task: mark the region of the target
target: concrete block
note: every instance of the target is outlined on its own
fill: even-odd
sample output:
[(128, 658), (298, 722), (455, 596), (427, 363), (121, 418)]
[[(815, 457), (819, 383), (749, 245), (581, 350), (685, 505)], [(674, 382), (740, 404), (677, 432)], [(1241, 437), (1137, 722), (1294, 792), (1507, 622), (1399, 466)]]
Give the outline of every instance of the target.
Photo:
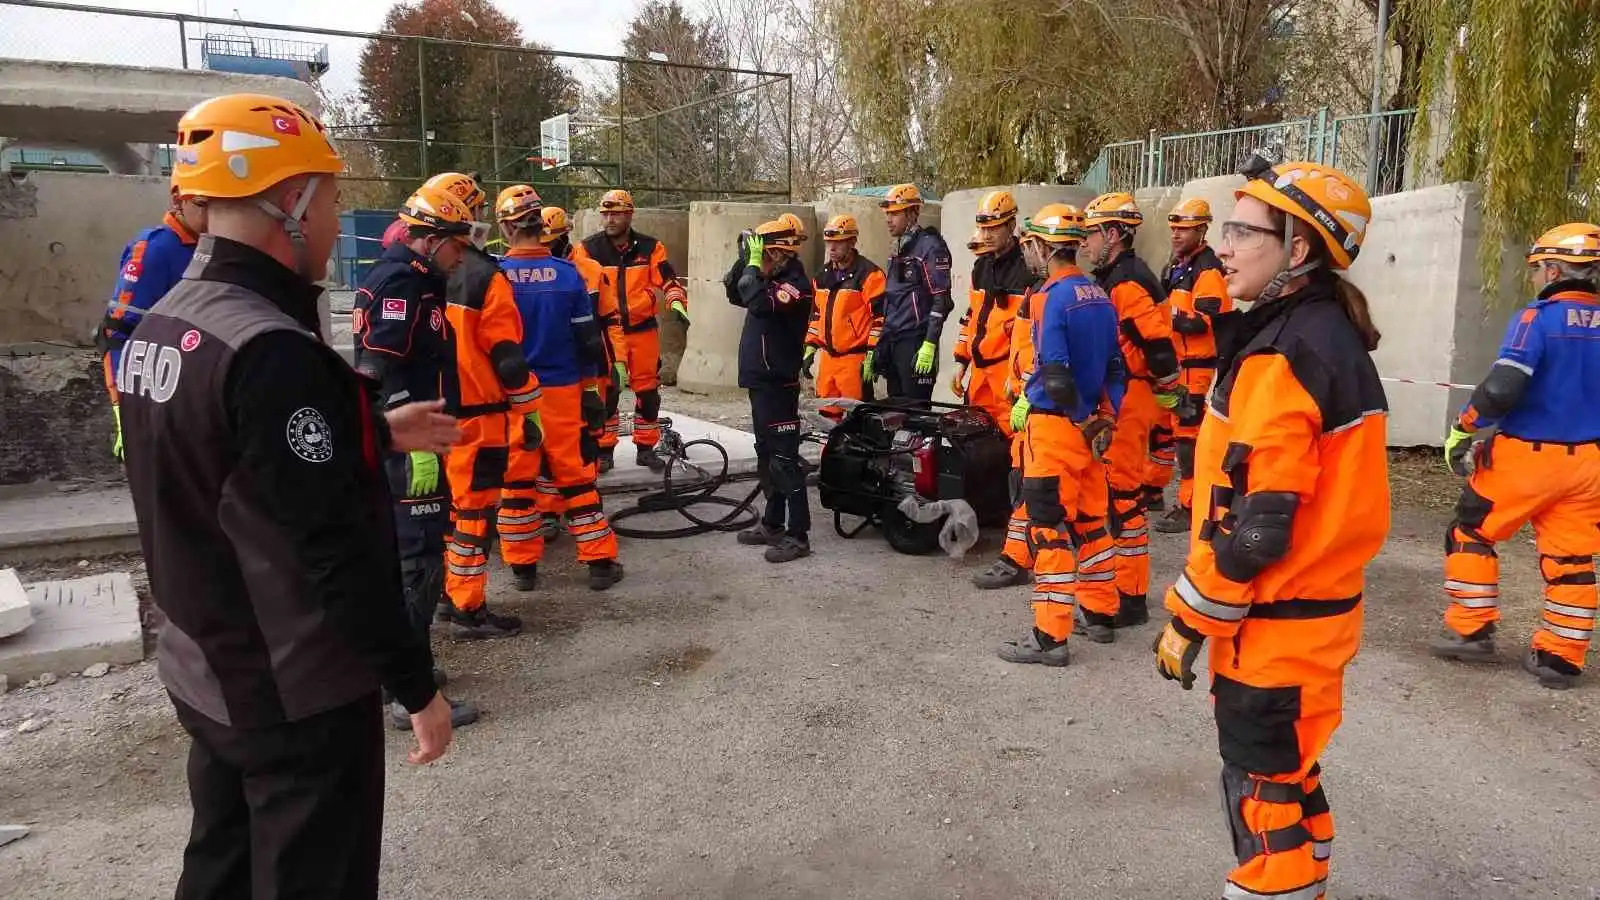
[(940, 376), (936, 381), (934, 399), (954, 403), (955, 397), (948, 387), (949, 373), (953, 371), (954, 348), (959, 334), (958, 320), (967, 308), (975, 254), (967, 249), (966, 244), (976, 227), (975, 220), (977, 208), (983, 197), (992, 191), (1002, 189), (1011, 191), (1017, 202), (1019, 212), (1018, 229), (1022, 218), (1030, 216), (1048, 203), (1068, 203), (1081, 207), (1096, 195), (1092, 190), (1078, 185), (999, 185), (952, 192), (943, 197), (942, 219), (950, 226), (942, 230), (952, 254), (952, 297), (955, 308), (942, 335), (940, 353)]
[[(667, 248), (669, 260), (680, 276), (688, 275), (689, 212), (685, 210), (646, 208), (640, 208), (635, 211), (633, 226), (635, 230), (661, 240)], [(568, 210), (573, 229), (574, 241), (579, 241), (602, 230), (600, 211), (591, 207), (579, 210)]]
[[(691, 388), (731, 387), (737, 385), (737, 352), (746, 312), (728, 302), (721, 281), (736, 252), (738, 233), (789, 212), (799, 216), (810, 234), (817, 235), (815, 208), (808, 205), (695, 202), (690, 205), (689, 278), (690, 306), (694, 321), (688, 333), (687, 347), (678, 374), (679, 385)], [(821, 244), (819, 236), (807, 245)]]
[[(857, 219), (860, 234), (857, 245), (858, 252), (882, 267), (892, 253), (894, 239), (889, 235), (884, 215), (879, 207), (879, 198), (845, 193), (833, 193), (816, 203), (819, 231), (833, 215), (850, 214)], [(937, 228), (943, 233), (943, 202), (926, 202), (919, 217), (920, 224)]]
[(0, 569), (0, 639), (7, 638), (22, 632), (33, 624), (33, 613), (27, 594), (15, 569)]
[[(1485, 295), (1476, 255), (1482, 229), (1478, 187), (1469, 183), (1456, 183), (1373, 198), (1373, 217), (1361, 253), (1347, 275), (1367, 296), (1375, 324), (1383, 336), (1374, 358), (1382, 376), (1474, 385), (1494, 359), (1506, 321), (1521, 300), (1513, 277), (1505, 294), (1497, 299)], [(1391, 382), (1384, 385), (1390, 408), (1388, 442), (1394, 446), (1441, 446), (1449, 418), (1465, 403), (1471, 391)]]
[(30, 827), (22, 825), (0, 825), (0, 847), (26, 837), (30, 832)]
[(1182, 187), (1141, 188), (1134, 195), (1143, 216), (1144, 224), (1139, 230), (1135, 239), (1135, 251), (1158, 276), (1170, 256), (1170, 231), (1165, 220), (1171, 210), (1183, 197), (1188, 196)]
[(143, 659), (143, 642), (135, 591), (128, 573), (118, 572), (86, 578), (33, 584), (26, 586), (36, 621), (31, 629), (0, 644), (0, 671), (13, 681), (22, 681), (49, 671), (60, 672), (79, 671), (99, 661), (123, 666)]
[[(228, 93), (259, 93), (282, 97), (320, 114), (320, 102), (311, 86), (298, 80), (269, 76), (234, 74), (195, 69), (185, 70), (0, 58), (0, 133), (23, 141), (115, 144), (171, 142), (180, 116), (192, 106), (208, 98)], [(89, 222), (98, 208), (92, 205), (81, 209), (82, 222)]]

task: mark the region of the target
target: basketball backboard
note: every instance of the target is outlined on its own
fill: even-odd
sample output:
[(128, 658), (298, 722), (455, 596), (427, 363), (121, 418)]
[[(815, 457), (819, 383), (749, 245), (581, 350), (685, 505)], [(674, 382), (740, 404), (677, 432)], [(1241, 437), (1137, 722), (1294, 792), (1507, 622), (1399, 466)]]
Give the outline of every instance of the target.
[(570, 132), (570, 114), (563, 113), (546, 119), (541, 122), (541, 146), (540, 155), (545, 158), (540, 163), (541, 169), (546, 170), (571, 165)]

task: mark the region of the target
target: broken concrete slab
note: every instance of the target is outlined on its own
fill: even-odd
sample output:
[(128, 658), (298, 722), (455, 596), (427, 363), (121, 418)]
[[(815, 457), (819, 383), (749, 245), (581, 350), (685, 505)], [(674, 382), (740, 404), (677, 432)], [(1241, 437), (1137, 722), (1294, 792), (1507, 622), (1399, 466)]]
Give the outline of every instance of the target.
[(0, 672), (16, 683), (53, 671), (79, 671), (100, 661), (123, 666), (143, 659), (143, 637), (139, 619), (137, 596), (129, 573), (117, 572), (85, 578), (26, 585), (36, 622), (25, 632), (0, 643)]
[(0, 640), (22, 632), (33, 624), (33, 614), (28, 596), (15, 569), (0, 569)]
[(30, 827), (22, 825), (0, 825), (0, 847), (8, 844), (27, 836), (30, 832)]

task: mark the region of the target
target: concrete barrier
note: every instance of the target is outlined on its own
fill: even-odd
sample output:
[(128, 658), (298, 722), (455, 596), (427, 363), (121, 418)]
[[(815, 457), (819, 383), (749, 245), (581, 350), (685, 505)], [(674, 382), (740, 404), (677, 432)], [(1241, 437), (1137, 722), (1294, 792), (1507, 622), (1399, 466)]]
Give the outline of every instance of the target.
[[(657, 238), (665, 245), (670, 263), (681, 278), (687, 279), (689, 213), (685, 210), (642, 208), (635, 211), (633, 224), (636, 231)], [(679, 366), (685, 350), (688, 330), (676, 316), (668, 314), (660, 318), (661, 362), (660, 375), (662, 383), (670, 385), (676, 384)], [(568, 210), (573, 226), (574, 240), (580, 240), (602, 230), (603, 224), (599, 210), (591, 208), (576, 211)]]
[(934, 399), (954, 403), (955, 397), (949, 388), (950, 374), (954, 372), (954, 349), (960, 331), (959, 320), (968, 307), (972, 268), (976, 257), (965, 245), (976, 227), (975, 218), (978, 206), (984, 196), (994, 190), (1010, 190), (1017, 202), (1019, 212), (1018, 229), (1022, 218), (1031, 216), (1048, 203), (1068, 203), (1081, 207), (1096, 195), (1092, 190), (1078, 185), (1001, 185), (952, 192), (943, 198), (943, 217), (949, 227), (943, 231), (952, 253), (952, 297), (954, 308), (942, 335), (940, 350), (940, 376), (936, 383)]
[[(893, 252), (894, 240), (888, 232), (886, 222), (877, 197), (834, 192), (817, 202), (819, 238), (821, 227), (835, 215), (849, 214), (857, 219), (860, 236), (857, 243), (857, 252), (882, 267)], [(942, 232), (943, 207), (941, 202), (926, 202), (919, 217), (920, 224), (937, 228)], [(820, 251), (817, 263), (821, 263)]]
[(1188, 195), (1183, 187), (1142, 188), (1134, 194), (1145, 223), (1139, 229), (1135, 239), (1135, 252), (1158, 276), (1170, 257), (1170, 231), (1167, 226), (1166, 217), (1181, 199)]
[[(1496, 355), (1506, 321), (1525, 300), (1515, 270), (1498, 298), (1484, 294), (1477, 253), (1482, 231), (1479, 187), (1469, 183), (1456, 183), (1374, 198), (1369, 234), (1348, 276), (1367, 296), (1374, 320), (1383, 337), (1373, 357), (1383, 377), (1473, 385), (1483, 377)], [(1432, 384), (1385, 383), (1390, 410), (1388, 441), (1391, 446), (1441, 446), (1449, 422), (1468, 398), (1469, 390), (1450, 390)], [(1515, 250), (1508, 254), (1508, 269), (1514, 270), (1521, 256)]]
[[(799, 217), (812, 235), (818, 235), (815, 207), (805, 205), (692, 202), (689, 214), (689, 289), (694, 325), (689, 329), (688, 344), (678, 375), (680, 385), (689, 388), (711, 389), (736, 386), (738, 346), (746, 312), (728, 302), (721, 280), (733, 261), (739, 233), (789, 212)], [(819, 235), (807, 244), (821, 244)]]

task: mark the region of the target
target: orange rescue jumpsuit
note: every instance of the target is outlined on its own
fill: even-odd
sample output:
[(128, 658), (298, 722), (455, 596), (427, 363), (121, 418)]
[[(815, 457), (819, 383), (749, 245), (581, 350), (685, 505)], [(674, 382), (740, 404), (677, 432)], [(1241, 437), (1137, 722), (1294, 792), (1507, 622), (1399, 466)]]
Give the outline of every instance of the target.
[(887, 279), (881, 268), (857, 253), (850, 265), (839, 267), (829, 264), (813, 279), (815, 302), (805, 344), (817, 348), (815, 390), (820, 398), (870, 399), (870, 386), (864, 383), (862, 369), (866, 354), (874, 349), (883, 325), (883, 298)]
[(1361, 642), (1363, 570), (1381, 548), (1388, 532), (1390, 512), (1386, 449), (1386, 399), (1362, 338), (1327, 285), (1314, 284), (1289, 297), (1253, 309), (1240, 323), (1242, 345), (1233, 358), (1220, 360), (1220, 377), (1199, 434), (1195, 468), (1197, 506), (1185, 570), (1166, 596), (1166, 609), (1209, 642), (1210, 671), (1223, 774), (1223, 795), (1238, 865), (1229, 873), (1225, 898), (1321, 898), (1327, 876), (1334, 824), (1321, 786), (1318, 760), (1341, 718), (1343, 672)]
[(1117, 586), (1123, 601), (1142, 610), (1149, 585), (1148, 533), (1144, 489), (1153, 431), (1162, 409), (1155, 400), (1154, 389), (1176, 383), (1179, 362), (1172, 342), (1171, 319), (1154, 275), (1132, 250), (1125, 250), (1094, 274), (1110, 296), (1119, 316), (1119, 337), (1128, 376), (1127, 388), (1106, 457), (1112, 508), (1110, 520), (1117, 547)]
[[(1036, 363), (1032, 337), (1033, 322), (1040, 320), (1046, 295), (1043, 282), (1036, 282), (1027, 288), (1017, 310), (1009, 353), (1006, 395), (1013, 405), (1022, 396)], [(1034, 561), (1034, 552), (1028, 541), (1028, 521), (1025, 506), (1020, 496), (1020, 482), (1023, 465), (1023, 447), (1022, 432), (1012, 435), (1011, 450), (1011, 468), (1013, 511), (1009, 520), (1002, 555), (1022, 569), (1031, 571)], [(1010, 415), (1008, 410), (1005, 423), (1008, 429)]]
[(462, 439), (448, 454), (446, 468), (452, 496), (452, 532), (446, 544), (446, 591), (454, 607), (466, 613), (483, 607), (487, 580), (490, 523), (494, 519), (509, 461), (510, 442), (525, 440), (521, 426), (525, 416), (538, 409), (539, 386), (522, 353), (523, 329), (510, 284), (492, 257), (472, 247), (451, 275), (447, 289), (447, 318), (454, 332), (455, 372), (446, 372), (445, 396), (448, 410), (461, 420)]
[(1177, 467), (1179, 471), (1178, 507), (1192, 508), (1195, 443), (1204, 414), (1206, 398), (1216, 374), (1217, 346), (1213, 322), (1216, 317), (1233, 312), (1219, 259), (1208, 245), (1202, 245), (1198, 251), (1185, 260), (1171, 262), (1163, 275), (1173, 316), (1173, 332), (1181, 369), (1180, 382), (1187, 396), (1174, 417)]
[(1007, 401), (1006, 388), (1010, 377), (1011, 345), (1015, 338), (1015, 322), (1034, 277), (1025, 263), (1020, 242), (1014, 242), (1006, 252), (980, 254), (974, 262), (968, 308), (960, 320), (961, 331), (954, 350), (954, 359), (969, 371), (962, 403), (986, 409), (1008, 436), (1012, 434), (1010, 423), (1011, 402)]
[[(630, 230), (625, 247), (619, 247), (603, 232), (592, 235), (573, 247), (573, 258), (591, 258), (604, 272), (600, 288), (602, 296), (615, 301), (623, 336), (621, 360), (627, 367), (630, 388), (636, 394), (632, 442), (640, 448), (652, 448), (659, 442), (659, 391), (660, 341), (658, 319), (676, 301), (687, 304), (687, 296), (673, 268), (664, 245), (654, 237)], [(610, 449), (618, 442), (620, 387), (614, 385), (607, 393), (607, 423), (600, 447)]]
[[(576, 254), (569, 247), (567, 259), (577, 267), (589, 292), (596, 316), (605, 336), (606, 364), (596, 378), (595, 383), (603, 397), (608, 397), (615, 386), (614, 363), (625, 358), (626, 346), (615, 294), (602, 291), (605, 278), (601, 266), (589, 257)], [(616, 422), (607, 422), (604, 413), (595, 421), (584, 423), (594, 448), (614, 447), (618, 439), (618, 426)], [(540, 491), (542, 498), (556, 493), (552, 486), (548, 492), (542, 485)], [(548, 517), (551, 508), (548, 504), (541, 507)], [(555, 507), (556, 516), (562, 511)]]

